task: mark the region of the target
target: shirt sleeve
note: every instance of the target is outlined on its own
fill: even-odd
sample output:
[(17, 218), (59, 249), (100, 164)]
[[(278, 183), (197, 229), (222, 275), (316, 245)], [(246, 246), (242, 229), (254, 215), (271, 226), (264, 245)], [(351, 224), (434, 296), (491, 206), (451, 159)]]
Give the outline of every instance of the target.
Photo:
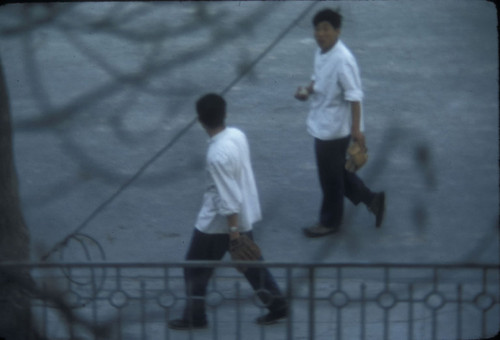
[(236, 213), (240, 213), (241, 208), (242, 196), (241, 190), (236, 180), (234, 160), (232, 160), (227, 156), (219, 156), (208, 163), (208, 169), (216, 188), (218, 196), (216, 199), (216, 207), (218, 211), (218, 214), (226, 216)]
[(361, 102), (363, 98), (363, 94), (359, 72), (358, 68), (354, 60), (347, 60), (341, 65), (339, 72), (339, 78), (340, 84), (344, 92), (344, 96), (345, 100), (350, 101), (357, 101)]

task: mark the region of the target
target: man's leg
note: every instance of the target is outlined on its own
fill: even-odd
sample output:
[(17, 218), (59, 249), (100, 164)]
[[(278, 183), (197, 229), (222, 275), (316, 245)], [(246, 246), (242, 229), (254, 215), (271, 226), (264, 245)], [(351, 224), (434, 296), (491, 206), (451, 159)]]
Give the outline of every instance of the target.
[(353, 204), (357, 205), (361, 202), (365, 204), (368, 208), (376, 217), (376, 227), (380, 227), (383, 220), (385, 209), (385, 192), (374, 193), (368, 188), (365, 185), (361, 179), (354, 173), (344, 170), (344, 179), (345, 195)]
[(344, 206), (344, 193), (345, 189), (344, 185), (345, 155), (349, 141), (349, 137), (330, 141), (315, 140), (315, 150), (319, 179), (323, 195), (319, 219), (319, 223), (323, 226), (329, 228), (336, 229), (340, 227), (342, 221)]
[[(205, 267), (192, 267), (184, 269), (184, 275), (187, 300), (182, 319), (178, 320), (174, 320), (169, 323), (171, 328), (182, 329), (205, 327), (206, 323), (205, 299), (208, 283), (213, 273), (213, 268)], [(193, 233), (190, 245), (186, 255), (186, 260), (221, 260), (228, 248), (228, 235), (222, 234), (209, 234), (203, 233), (195, 229)]]
[[(272, 275), (267, 268), (253, 268), (249, 267), (244, 273), (244, 275), (252, 287), (263, 304), (268, 309), (270, 313), (257, 319), (257, 322), (261, 324), (271, 324), (287, 316), (288, 314), (288, 304)], [(245, 234), (253, 239), (251, 232)], [(263, 261), (263, 257), (259, 260)]]
[(344, 179), (345, 195), (355, 206), (362, 202), (368, 206), (375, 196), (375, 195), (369, 188), (365, 186), (364, 182), (354, 173), (344, 170)]

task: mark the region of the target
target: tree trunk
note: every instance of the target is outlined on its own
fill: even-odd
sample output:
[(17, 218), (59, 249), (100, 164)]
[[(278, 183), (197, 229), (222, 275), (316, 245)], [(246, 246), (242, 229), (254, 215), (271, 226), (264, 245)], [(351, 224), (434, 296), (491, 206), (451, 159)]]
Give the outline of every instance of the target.
[[(7, 88), (2, 65), (0, 59), (0, 263), (10, 261), (28, 261), (30, 256), (30, 243), (29, 234), (21, 211), (16, 173), (14, 164), (11, 122)], [(0, 268), (0, 339), (17, 340), (23, 340), (28, 339), (29, 329), (30, 306), (29, 295), (23, 287), (29, 287), (31, 281), (29, 271), (24, 269), (10, 269)]]

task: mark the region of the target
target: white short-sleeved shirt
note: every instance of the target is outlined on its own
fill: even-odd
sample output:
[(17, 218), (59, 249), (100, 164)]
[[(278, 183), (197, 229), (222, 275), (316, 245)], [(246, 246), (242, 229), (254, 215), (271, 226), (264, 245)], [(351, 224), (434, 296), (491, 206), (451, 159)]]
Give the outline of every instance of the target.
[(228, 228), (226, 216), (236, 213), (239, 215), (239, 230), (243, 232), (251, 230), (253, 224), (261, 219), (261, 212), (258, 193), (251, 164), (249, 146), (245, 134), (237, 128), (227, 127), (225, 129), (210, 139), (207, 154), (208, 185), (203, 198), (203, 202), (195, 226), (200, 231), (206, 233), (228, 233)]
[[(363, 94), (358, 66), (353, 55), (341, 40), (338, 40), (331, 50), (323, 54), (320, 49), (317, 50), (314, 60), (314, 71), (312, 77), (314, 84), (314, 92), (311, 97), (310, 110), (307, 120), (307, 124), (308, 132), (314, 137), (323, 140), (332, 140), (348, 136), (351, 132), (352, 118), (350, 104), (349, 102), (356, 101), (362, 102)], [(360, 130), (364, 130), (363, 112), (361, 112)]]

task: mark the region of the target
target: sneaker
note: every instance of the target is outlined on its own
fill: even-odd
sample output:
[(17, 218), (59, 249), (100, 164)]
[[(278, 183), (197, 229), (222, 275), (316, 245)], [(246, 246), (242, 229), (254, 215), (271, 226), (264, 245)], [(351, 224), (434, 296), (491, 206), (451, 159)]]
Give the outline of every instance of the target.
[(277, 323), (278, 321), (287, 317), (288, 315), (288, 308), (284, 308), (276, 311), (272, 311), (267, 314), (260, 317), (256, 319), (256, 323), (260, 325), (269, 325)]
[(381, 226), (384, 217), (385, 209), (385, 192), (380, 192), (382, 193), (377, 193), (371, 202), (368, 207), (369, 211), (373, 213), (375, 215), (376, 219), (376, 226), (377, 228)]
[(180, 319), (175, 319), (177, 320), (173, 320), (169, 321), (168, 326), (170, 329), (179, 330), (188, 330), (203, 329), (207, 327), (207, 321), (203, 320), (201, 321), (197, 321), (193, 320), (192, 323), (190, 320)]
[(315, 237), (320, 237), (335, 233), (339, 231), (339, 227), (326, 227), (320, 224), (318, 224), (311, 227), (305, 228), (303, 230), (304, 234), (308, 237), (314, 238)]

